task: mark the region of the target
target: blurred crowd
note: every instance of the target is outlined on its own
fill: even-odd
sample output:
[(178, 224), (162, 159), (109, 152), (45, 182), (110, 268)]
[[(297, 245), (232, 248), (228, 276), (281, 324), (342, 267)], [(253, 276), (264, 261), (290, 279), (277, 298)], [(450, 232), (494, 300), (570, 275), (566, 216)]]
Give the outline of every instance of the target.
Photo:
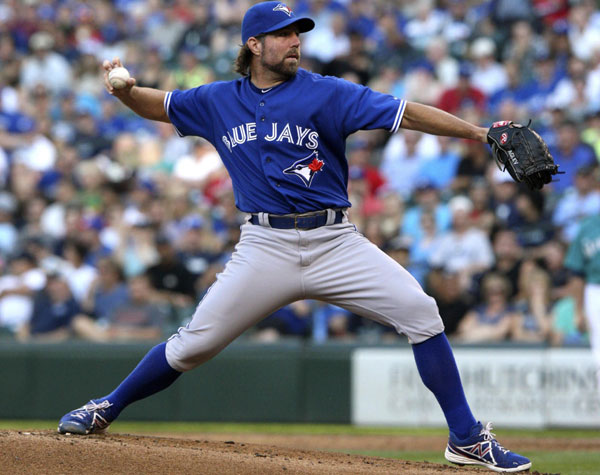
[[(23, 341), (80, 338), (101, 342), (163, 338), (190, 319), (197, 304), (232, 254), (245, 216), (236, 209), (229, 179), (213, 147), (201, 138), (178, 138), (171, 125), (141, 120), (104, 91), (100, 62), (119, 56), (139, 85), (169, 90), (186, 89), (217, 80), (232, 79), (231, 65), (239, 50), (241, 18), (251, 3), (247, 0), (90, 0), (4, 0), (0, 5), (0, 333)], [(477, 124), (488, 125), (497, 120), (530, 121), (545, 139), (564, 174), (541, 192), (531, 192), (517, 184), (493, 162), (488, 145), (403, 131), (391, 136), (385, 131), (359, 132), (348, 139), (350, 216), (361, 232), (406, 268), (437, 301), (449, 337), (460, 342), (518, 341), (559, 345), (586, 343), (587, 334), (576, 319), (563, 258), (583, 219), (600, 213), (600, 14), (596, 2), (588, 0), (303, 0), (287, 2), (296, 13), (314, 18), (317, 28), (302, 36), (303, 67), (324, 74), (335, 75), (408, 100), (433, 105)], [(320, 342), (332, 339), (373, 342), (397, 338), (391, 331), (337, 307), (304, 300), (281, 309), (248, 332), (248, 338), (265, 342), (291, 335)]]

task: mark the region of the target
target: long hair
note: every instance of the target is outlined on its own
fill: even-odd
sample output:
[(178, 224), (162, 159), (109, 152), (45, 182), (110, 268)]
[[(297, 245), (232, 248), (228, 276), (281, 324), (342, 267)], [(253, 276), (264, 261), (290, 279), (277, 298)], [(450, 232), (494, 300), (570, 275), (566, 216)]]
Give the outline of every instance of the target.
[[(237, 57), (234, 62), (234, 71), (244, 77), (246, 77), (249, 75), (249, 71), (252, 59), (254, 55), (246, 42), (240, 49), (238, 53)], [(256, 38), (264, 45), (264, 35), (256, 36)]]

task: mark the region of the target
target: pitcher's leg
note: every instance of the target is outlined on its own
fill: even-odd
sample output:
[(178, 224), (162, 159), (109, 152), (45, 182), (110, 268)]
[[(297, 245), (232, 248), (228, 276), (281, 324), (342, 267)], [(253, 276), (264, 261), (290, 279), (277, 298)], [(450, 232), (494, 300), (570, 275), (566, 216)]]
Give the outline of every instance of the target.
[(214, 356), (246, 330), (282, 306), (303, 297), (303, 288), (298, 270), (300, 257), (288, 247), (281, 246), (274, 240), (260, 242), (262, 235), (284, 235), (284, 240), (293, 233), (250, 225), (245, 225), (252, 227), (243, 234), (232, 258), (198, 306), (191, 321), (168, 340), (166, 350), (166, 356), (170, 366), (179, 371), (187, 371), (201, 364)]
[(167, 363), (165, 355), (165, 341), (151, 349), (135, 368), (112, 393), (104, 397), (92, 400), (84, 406), (68, 413), (60, 420), (58, 430), (62, 433), (72, 433), (84, 435), (91, 433), (103, 432), (118, 416), (123, 409), (133, 402), (143, 399), (169, 387), (182, 373), (175, 370)]
[(182, 372), (191, 369), (212, 357), (245, 330), (278, 308), (302, 296), (303, 290), (298, 270), (299, 256), (292, 251), (298, 247), (294, 245), (295, 234), (246, 225), (242, 237), (230, 262), (198, 306), (191, 322), (167, 341), (153, 348), (123, 382), (108, 396), (92, 400), (88, 404), (66, 414), (60, 421), (58, 430), (63, 433), (87, 434), (104, 431), (126, 406), (166, 388), (176, 380)]
[(382, 323), (393, 326), (398, 332), (405, 333), (413, 345), (413, 351), (419, 373), (425, 385), (432, 391), (439, 403), (449, 425), (450, 433), (445, 458), (453, 463), (482, 465), (492, 470), (516, 472), (528, 469), (532, 464), (527, 458), (504, 449), (495, 439), (489, 422), (485, 427), (474, 419), (465, 397), (460, 378), (450, 346), (443, 332), (443, 325), (434, 300), (426, 295), (414, 278), (404, 269), (361, 235), (342, 228), (339, 233), (323, 233), (311, 257), (313, 265), (306, 273), (307, 291), (312, 297), (325, 300)]
[[(317, 256), (306, 280), (312, 284), (306, 289), (315, 292), (315, 297), (345, 308), (363, 316), (393, 327), (400, 333), (406, 334), (413, 345), (413, 350), (418, 370), (424, 383), (435, 395), (444, 413), (451, 431), (462, 436), (468, 435), (475, 421), (464, 395), (462, 385), (452, 352), (443, 331), (443, 325), (434, 299), (426, 295), (418, 283), (405, 269), (357, 232), (350, 232), (341, 243), (333, 243), (331, 253)], [(328, 285), (329, 280), (337, 285)]]
[(411, 343), (419, 343), (442, 332), (444, 328), (435, 300), (426, 294), (413, 276), (395, 261), (351, 227), (350, 229), (343, 229), (340, 235), (333, 238), (323, 238), (312, 256), (313, 262), (304, 272), (307, 295), (313, 298), (326, 301), (347, 309), (354, 313), (394, 328), (397, 332), (407, 335)]
[(469, 435), (471, 429), (476, 423), (465, 396), (460, 377), (451, 348), (445, 334), (441, 333), (423, 342), (412, 346), (413, 352), (418, 371), (424, 384), (435, 396), (444, 414), (449, 428), (458, 438), (463, 439)]

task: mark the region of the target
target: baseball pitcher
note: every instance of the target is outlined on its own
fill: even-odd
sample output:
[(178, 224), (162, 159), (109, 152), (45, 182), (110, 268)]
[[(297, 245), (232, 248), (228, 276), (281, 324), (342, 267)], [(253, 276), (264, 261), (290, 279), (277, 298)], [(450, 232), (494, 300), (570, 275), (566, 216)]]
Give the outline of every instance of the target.
[[(333, 77), (324, 77), (299, 68), (301, 53), (300, 35), (315, 27), (312, 18), (299, 17), (283, 3), (268, 1), (252, 6), (243, 17), (242, 44), (235, 66), (241, 79), (214, 83), (187, 90), (164, 91), (139, 87), (131, 77), (123, 88), (113, 89), (106, 74), (123, 64), (118, 59), (104, 62), (106, 90), (143, 118), (171, 123), (180, 136), (202, 136), (215, 146), (232, 179), (237, 208), (248, 214), (233, 256), (197, 308), (188, 325), (150, 351), (128, 377), (112, 392), (64, 415), (57, 429), (62, 433), (89, 434), (105, 430), (126, 406), (171, 385), (179, 376), (212, 358), (243, 332), (280, 307), (300, 299), (317, 299), (336, 305), (386, 325), (407, 336), (412, 345), (417, 366), (425, 385), (434, 393), (446, 417), (450, 432), (445, 457), (453, 463), (482, 465), (496, 471), (518, 472), (530, 468), (531, 461), (502, 447), (491, 432), (491, 423), (483, 426), (471, 413), (434, 298), (427, 296), (414, 278), (403, 268), (360, 234), (348, 220), (348, 166), (345, 154), (345, 139), (356, 130), (383, 128), (394, 134), (401, 127), (428, 133), (493, 143), (498, 160), (516, 179), (537, 188), (550, 181), (554, 170), (541, 146), (532, 153), (524, 133), (530, 129), (506, 122), (489, 131), (434, 108), (409, 102)], [(542, 165), (534, 166), (526, 160), (539, 160)]]

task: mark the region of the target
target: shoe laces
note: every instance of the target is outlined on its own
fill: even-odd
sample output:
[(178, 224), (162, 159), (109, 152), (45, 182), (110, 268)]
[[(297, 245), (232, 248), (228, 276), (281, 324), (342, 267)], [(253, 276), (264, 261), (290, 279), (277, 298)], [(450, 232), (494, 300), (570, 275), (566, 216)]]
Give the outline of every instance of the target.
[(509, 450), (504, 448), (503, 446), (499, 444), (497, 440), (495, 438), (495, 434), (490, 431), (493, 429), (492, 422), (488, 422), (484, 428), (483, 427), (479, 435), (484, 437), (484, 440), (489, 441), (490, 441), (497, 447), (505, 453), (505, 454), (509, 452)]
[(109, 400), (104, 400), (103, 402), (97, 403), (93, 401), (91, 401), (87, 404), (85, 405), (80, 409), (84, 410), (89, 413), (101, 410), (107, 409), (113, 405), (113, 404), (108, 401)]

